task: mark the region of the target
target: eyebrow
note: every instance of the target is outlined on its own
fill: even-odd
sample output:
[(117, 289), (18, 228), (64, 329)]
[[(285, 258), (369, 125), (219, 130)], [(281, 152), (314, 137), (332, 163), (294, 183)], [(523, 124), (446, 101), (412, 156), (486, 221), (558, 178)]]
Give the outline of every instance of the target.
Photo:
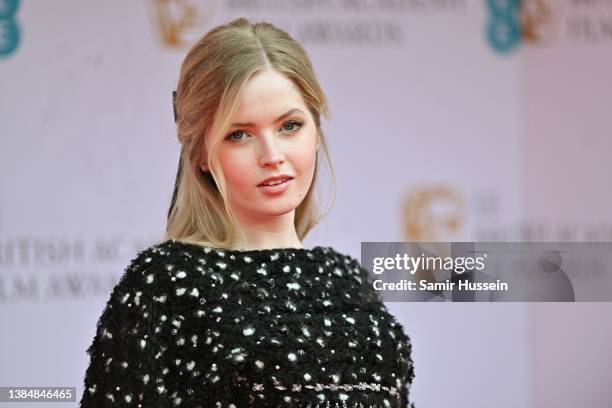
[[(290, 110), (276, 119), (275, 122), (278, 122), (294, 113), (300, 113), (304, 114), (305, 113), (301, 110), (296, 108)], [(256, 124), (252, 122), (249, 122), (245, 123), (234, 123), (230, 126), (235, 127), (254, 127), (257, 125)]]

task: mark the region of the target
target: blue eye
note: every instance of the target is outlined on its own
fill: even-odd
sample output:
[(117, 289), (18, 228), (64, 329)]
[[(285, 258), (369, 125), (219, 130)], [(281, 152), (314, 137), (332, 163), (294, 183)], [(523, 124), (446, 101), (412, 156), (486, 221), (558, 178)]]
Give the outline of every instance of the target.
[(292, 120), (287, 122), (283, 125), (283, 129), (290, 131), (292, 131), (291, 129), (287, 129), (286, 126), (289, 125), (297, 126), (297, 129), (294, 129), (294, 132), (303, 126), (303, 123), (299, 121)]
[(228, 140), (235, 141), (239, 141), (243, 139), (237, 139), (233, 138), (233, 136), (243, 134), (241, 133), (245, 133), (242, 131), (237, 131), (228, 135), (226, 138)]

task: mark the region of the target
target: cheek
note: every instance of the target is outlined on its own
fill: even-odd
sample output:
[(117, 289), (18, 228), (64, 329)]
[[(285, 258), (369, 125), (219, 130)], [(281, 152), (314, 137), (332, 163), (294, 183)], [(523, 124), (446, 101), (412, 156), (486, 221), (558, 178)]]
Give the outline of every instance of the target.
[(292, 155), (291, 160), (295, 171), (299, 177), (300, 181), (300, 189), (305, 195), (311, 184), (315, 166), (316, 154), (316, 144), (310, 144), (303, 146), (301, 150), (296, 150), (296, 153)]
[(315, 166), (316, 152), (316, 142), (311, 142), (309, 139), (308, 143), (303, 144), (300, 149), (296, 149), (296, 152), (293, 156), (293, 162), (297, 168), (299, 172), (309, 175), (313, 171)]
[(244, 157), (239, 157), (240, 155), (220, 152), (219, 156), (220, 164), (226, 179), (227, 186), (229, 191), (236, 191), (248, 185), (252, 184), (250, 176), (252, 174), (252, 170), (248, 163), (250, 162)]

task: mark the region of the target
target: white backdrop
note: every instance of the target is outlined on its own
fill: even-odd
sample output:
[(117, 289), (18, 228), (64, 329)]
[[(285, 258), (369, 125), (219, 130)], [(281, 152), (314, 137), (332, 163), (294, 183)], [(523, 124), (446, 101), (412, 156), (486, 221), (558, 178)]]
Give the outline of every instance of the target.
[[(529, 2), (567, 5), (551, 17), (562, 30), (546, 32), (548, 43), (539, 47), (532, 38), (515, 38), (515, 48), (506, 52), (486, 35), (493, 15), (485, 0), (353, 1), (162, 1), (104, 2), (59, 0), (52, 2), (20, 2), (14, 15), (20, 34), (17, 46), (0, 59), (1, 96), (0, 181), (0, 372), (0, 386), (76, 386), (78, 402), (88, 358), (85, 352), (95, 333), (95, 325), (113, 285), (136, 252), (161, 237), (175, 176), (179, 149), (172, 116), (171, 91), (175, 88), (179, 67), (190, 43), (214, 26), (240, 16), (269, 21), (285, 29), (305, 45), (330, 102), (332, 120), (323, 122), (337, 176), (337, 195), (334, 209), (306, 240), (305, 246), (330, 245), (359, 259), (360, 241), (431, 240), (524, 240), (524, 230), (571, 221), (575, 231), (588, 223), (611, 226), (609, 178), (612, 166), (603, 152), (611, 150), (610, 123), (612, 39), (600, 29), (597, 40), (576, 39), (585, 24), (572, 15), (571, 2)], [(566, 368), (566, 356), (552, 357), (548, 341), (564, 311), (533, 304), (491, 304), (394, 303), (388, 305), (412, 337), (416, 377), (411, 396), (419, 407), (570, 407), (566, 393), (549, 379)], [(595, 324), (608, 304), (595, 306), (583, 315), (570, 304), (582, 325), (564, 350), (576, 361), (612, 354), (606, 343), (593, 343), (591, 348), (571, 347), (572, 341), (611, 337), (612, 328)], [(609, 401), (610, 369), (601, 369), (590, 380), (589, 388), (571, 387), (574, 402), (591, 407), (605, 407)], [(575, 12), (605, 22), (606, 3), (594, 1), (590, 9)], [(191, 25), (176, 23), (190, 6), (196, 16)], [(560, 187), (574, 184), (576, 195)], [(417, 224), (404, 216), (416, 213)], [(554, 234), (540, 239), (559, 240)]]

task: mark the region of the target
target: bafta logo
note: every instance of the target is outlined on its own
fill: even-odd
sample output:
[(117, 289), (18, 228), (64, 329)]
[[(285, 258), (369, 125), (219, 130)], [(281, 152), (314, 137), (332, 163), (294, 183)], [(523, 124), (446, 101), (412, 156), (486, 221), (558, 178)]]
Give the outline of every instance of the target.
[(460, 232), (465, 216), (464, 200), (458, 192), (447, 186), (434, 186), (419, 187), (408, 192), (402, 202), (402, 221), (404, 236), (408, 241), (432, 242), (441, 240), (447, 241)]
[(549, 0), (524, 0), (521, 5), (520, 16), (522, 35), (523, 39), (528, 43), (538, 45), (548, 45), (555, 39), (558, 34), (559, 30), (561, 10), (560, 7), (562, 2), (558, 2)]
[(212, 16), (216, 7), (216, 1), (192, 0), (149, 0), (149, 7), (152, 20), (162, 44), (170, 48), (181, 47), (192, 44), (198, 38), (202, 35), (205, 26), (212, 20)]

